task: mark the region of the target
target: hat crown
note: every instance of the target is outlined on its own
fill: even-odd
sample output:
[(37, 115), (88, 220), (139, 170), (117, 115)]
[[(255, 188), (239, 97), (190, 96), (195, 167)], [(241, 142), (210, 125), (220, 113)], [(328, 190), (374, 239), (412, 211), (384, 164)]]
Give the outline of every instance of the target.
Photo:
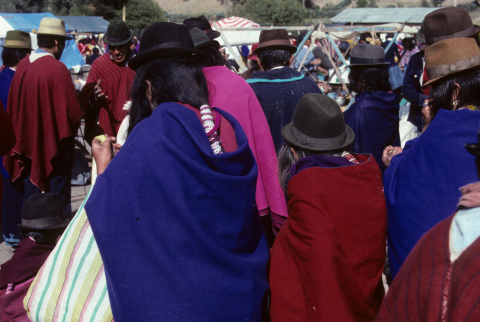
[[(434, 11), (425, 16), (423, 23), (423, 32), (424, 32), (427, 44), (430, 45), (438, 41), (431, 38), (440, 37), (465, 37), (475, 35), (475, 30), (472, 21), (467, 9), (460, 7), (449, 7), (447, 8), (442, 8)], [(459, 32), (468, 30), (471, 29), (468, 34), (455, 36), (454, 34)]]
[(303, 96), (298, 103), (294, 112), (292, 123), (295, 128), (308, 137), (318, 139), (327, 139), (337, 137), (345, 132), (345, 123), (343, 114), (337, 102), (329, 97), (325, 95), (317, 93), (311, 93)]
[(443, 65), (452, 65), (464, 60), (472, 58), (480, 55), (480, 51), (474, 39), (470, 38), (453, 38), (440, 41), (428, 47), (425, 52), (425, 65), (427, 69)]
[(195, 27), (191, 29), (190, 28), (189, 32), (193, 42), (194, 46), (196, 47), (204, 43), (211, 41), (211, 40), (203, 31), (196, 27)]
[(287, 30), (283, 29), (278, 29), (276, 30), (262, 30), (259, 37), (259, 44), (260, 44), (274, 40), (281, 40), (288, 41), (288, 45), (290, 42)]
[(377, 45), (367, 44), (358, 44), (353, 47), (351, 54), (352, 59), (353, 58), (370, 59), (385, 59), (385, 55), (383, 47)]
[(60, 19), (48, 17), (44, 17), (41, 21), (38, 29), (37, 34), (42, 35), (42, 34), (47, 35), (54, 35), (58, 36), (67, 37), (65, 25), (64, 21)]
[(11, 31), (7, 31), (5, 41), (3, 47), (7, 48), (18, 49), (31, 49), (31, 38), (29, 33), (23, 31), (17, 30), (9, 30)]
[(51, 226), (55, 226), (65, 221), (65, 219), (62, 213), (62, 207), (54, 193), (39, 193), (33, 195), (26, 200), (22, 210), (22, 226), (30, 228), (34, 228), (45, 229)]
[(254, 54), (258, 55), (261, 51), (272, 49), (281, 49), (286, 50), (293, 54), (297, 51), (296, 47), (291, 44), (290, 41), (287, 30), (285, 29), (275, 29), (273, 30), (262, 30), (259, 37), (259, 43), (257, 49), (254, 50)]
[(189, 28), (187, 29), (198, 28), (203, 31), (206, 30), (212, 30), (211, 26), (207, 19), (204, 15), (201, 15), (201, 16), (193, 18), (189, 18), (184, 20), (183, 24)]
[(119, 19), (114, 19), (108, 26), (107, 31), (105, 35), (104, 40), (108, 45), (113, 46), (119, 46), (130, 42), (133, 36), (125, 22)]
[(172, 44), (172, 46), (185, 48), (194, 49), (193, 41), (190, 35), (189, 29), (184, 25), (174, 23), (166, 22), (158, 22), (151, 25), (144, 31), (140, 45), (139, 51), (139, 55), (146, 51), (152, 50), (155, 46)]

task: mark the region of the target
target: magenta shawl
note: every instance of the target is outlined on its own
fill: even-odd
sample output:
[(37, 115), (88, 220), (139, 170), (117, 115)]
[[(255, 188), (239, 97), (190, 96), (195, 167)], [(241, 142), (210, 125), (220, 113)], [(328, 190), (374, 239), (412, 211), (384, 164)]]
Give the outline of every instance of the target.
[(222, 66), (215, 66), (202, 69), (207, 80), (211, 106), (221, 108), (234, 116), (238, 121), (246, 134), (249, 144), (258, 166), (258, 173), (256, 193), (256, 201), (257, 207), (261, 216), (270, 212), (272, 217), (272, 222), (275, 228), (274, 233), (278, 232), (286, 219), (288, 215), (284, 193), (281, 189), (277, 173), (277, 159), (273, 142), (265, 116), (259, 102), (250, 86), (246, 83), (244, 79)]

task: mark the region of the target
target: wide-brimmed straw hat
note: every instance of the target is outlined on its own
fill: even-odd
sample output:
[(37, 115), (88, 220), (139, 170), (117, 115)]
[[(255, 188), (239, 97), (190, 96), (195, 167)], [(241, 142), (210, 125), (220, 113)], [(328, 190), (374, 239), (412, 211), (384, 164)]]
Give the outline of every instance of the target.
[(425, 35), (426, 45), (430, 46), (437, 42), (447, 39), (454, 38), (474, 36), (480, 32), (480, 27), (476, 25), (473, 25), (470, 15), (466, 8), (460, 7), (449, 7), (443, 8), (434, 11), (425, 16), (423, 23), (423, 30)]
[(109, 25), (106, 33), (103, 39), (106, 44), (110, 46), (120, 46), (131, 43), (133, 35), (125, 22), (119, 19), (114, 19)]
[(183, 20), (183, 24), (188, 27), (188, 29), (198, 28), (201, 30), (212, 40), (219, 37), (221, 35), (220, 32), (212, 30), (210, 23), (204, 15), (194, 18), (190, 18)]
[(195, 49), (194, 44), (189, 32), (189, 29), (184, 25), (167, 22), (160, 22), (150, 25), (144, 32), (140, 44), (139, 53), (129, 61), (129, 67), (135, 71), (142, 65), (158, 58), (179, 57), (179, 59), (186, 61), (194, 61), (202, 58), (206, 55), (202, 51)]
[(476, 68), (480, 65), (480, 51), (475, 40), (471, 38), (454, 38), (438, 42), (427, 48), (425, 52), (425, 66), (429, 80), (422, 86), (426, 86), (443, 78), (448, 75), (457, 73)]
[(26, 200), (22, 210), (22, 223), (17, 226), (22, 229), (36, 231), (41, 231), (65, 228), (69, 224), (69, 220), (63, 216), (61, 204), (53, 193), (39, 193), (33, 195)]
[(353, 131), (349, 126), (345, 124), (344, 117), (341, 109), (336, 101), (325, 95), (317, 93), (311, 93), (303, 96), (298, 103), (295, 109), (292, 122), (284, 126), (281, 133), (284, 139), (289, 143), (295, 146), (312, 151), (329, 151), (341, 149), (350, 145), (355, 140), (355, 135)]
[(385, 57), (384, 48), (380, 46), (376, 45), (366, 44), (358, 44), (353, 47), (351, 52), (350, 59), (350, 65), (347, 67), (371, 67), (388, 66), (391, 65), (387, 62), (385, 62)]
[(41, 20), (38, 30), (35, 32), (39, 35), (58, 36), (67, 39), (73, 39), (73, 37), (67, 35), (64, 21), (60, 19), (48, 17), (46, 17)]
[(207, 46), (211, 46), (217, 48), (217, 50), (220, 46), (219, 42), (210, 39), (203, 31), (196, 27), (189, 30), (189, 31), (195, 48), (199, 49)]
[(290, 43), (290, 38), (289, 38), (287, 30), (283, 29), (277, 29), (275, 30), (262, 30), (259, 37), (259, 42), (258, 46), (253, 53), (257, 55), (266, 50), (277, 49), (281, 49), (286, 50), (293, 54), (297, 51), (297, 48)]
[(7, 31), (5, 41), (2, 47), (6, 48), (17, 49), (28, 49), (32, 50), (31, 45), (31, 38), (29, 33), (23, 31), (17, 30), (9, 30), (11, 31)]

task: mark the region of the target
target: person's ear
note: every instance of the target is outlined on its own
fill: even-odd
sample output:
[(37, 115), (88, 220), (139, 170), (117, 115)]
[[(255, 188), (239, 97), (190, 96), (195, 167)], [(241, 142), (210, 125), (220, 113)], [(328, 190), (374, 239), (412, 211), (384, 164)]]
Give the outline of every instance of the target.
[(260, 68), (263, 69), (263, 67), (261, 63), (260, 59), (257, 55), (257, 62)]
[(299, 159), (299, 157), (295, 150), (291, 147), (290, 146), (290, 151), (291, 151), (294, 157), (295, 161), (298, 161)]
[(152, 101), (152, 86), (150, 81), (149, 80), (145, 80), (146, 84), (147, 84), (147, 88), (146, 93), (147, 97), (150, 102)]
[(453, 110), (456, 110), (458, 108), (457, 103), (458, 105), (458, 100), (460, 93), (461, 88), (459, 84), (457, 83), (454, 84), (454, 89), (452, 94)]
[(289, 62), (290, 65), (292, 65), (294, 56), (293, 53), (290, 57)]

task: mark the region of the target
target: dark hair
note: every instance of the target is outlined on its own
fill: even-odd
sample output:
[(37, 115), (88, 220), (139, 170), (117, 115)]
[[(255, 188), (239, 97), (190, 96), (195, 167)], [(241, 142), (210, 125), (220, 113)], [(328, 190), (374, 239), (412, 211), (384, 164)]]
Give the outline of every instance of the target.
[(6, 66), (4, 67), (15, 67), (21, 60), (27, 56), (31, 51), (30, 49), (16, 49), (4, 47), (2, 53), (1, 57), (4, 65)]
[(30, 237), (34, 239), (35, 243), (45, 245), (55, 246), (57, 242), (58, 237), (62, 235), (65, 229), (66, 228), (61, 228), (57, 229), (48, 230), (40, 231), (34, 231), (26, 230), (22, 229), (22, 233), (25, 239)]
[[(299, 160), (305, 157), (313, 155), (325, 155), (329, 156), (340, 155), (345, 151), (349, 151), (349, 147), (342, 148), (341, 150), (323, 151), (312, 151), (301, 148), (290, 144), (286, 142), (280, 149), (278, 153), (278, 173), (280, 184), (284, 192), (287, 193), (287, 186), (290, 179), (290, 171), (292, 166)], [(290, 148), (293, 148), (298, 157), (297, 161), (295, 157)]]
[(480, 68), (458, 73), (448, 76), (438, 81), (433, 83), (430, 95), (431, 99), (430, 107), (432, 118), (437, 114), (440, 109), (451, 110), (453, 109), (452, 95), (455, 87), (455, 83), (460, 84), (460, 91), (459, 96), (457, 99), (458, 102), (456, 106), (461, 107), (470, 104), (480, 106), (480, 96), (478, 92), (480, 85)]
[(257, 61), (255, 60), (250, 60), (249, 65), (250, 68), (248, 69), (251, 71), (252, 75), (253, 73), (261, 70), (261, 68)]
[(37, 43), (38, 47), (51, 49), (55, 47), (55, 41), (56, 39), (61, 46), (61, 44), (65, 45), (66, 39), (62, 37), (50, 35), (44, 35), (38, 34), (37, 37)]
[(354, 67), (350, 69), (349, 77), (349, 89), (357, 93), (364, 92), (372, 93), (377, 91), (381, 91), (386, 92), (391, 91), (391, 86), (389, 82), (389, 72), (388, 67), (384, 66), (379, 67)]
[(227, 66), (227, 62), (224, 57), (219, 51), (218, 49), (212, 46), (206, 46), (202, 48), (199, 48), (200, 51), (204, 52), (206, 57), (204, 58), (202, 62), (204, 67), (221, 66)]
[(258, 55), (258, 59), (259, 59), (261, 64), (265, 71), (269, 70), (276, 67), (283, 66), (290, 66), (290, 58), (292, 54), (289, 51), (281, 49), (273, 49), (271, 50), (266, 50), (262, 52)]
[(190, 62), (186, 62), (180, 57), (174, 58), (162, 58), (149, 62), (138, 68), (133, 82), (131, 95), (132, 99), (132, 107), (130, 113), (130, 121), (128, 132), (130, 134), (135, 126), (141, 121), (151, 115), (152, 111), (151, 103), (147, 97), (147, 79), (152, 85), (152, 101), (157, 105), (167, 102), (179, 102), (188, 104), (196, 108), (209, 103), (207, 82), (201, 68), (201, 64)]
[(93, 53), (96, 54), (100, 53), (99, 52), (99, 49), (96, 47), (93, 48)]

